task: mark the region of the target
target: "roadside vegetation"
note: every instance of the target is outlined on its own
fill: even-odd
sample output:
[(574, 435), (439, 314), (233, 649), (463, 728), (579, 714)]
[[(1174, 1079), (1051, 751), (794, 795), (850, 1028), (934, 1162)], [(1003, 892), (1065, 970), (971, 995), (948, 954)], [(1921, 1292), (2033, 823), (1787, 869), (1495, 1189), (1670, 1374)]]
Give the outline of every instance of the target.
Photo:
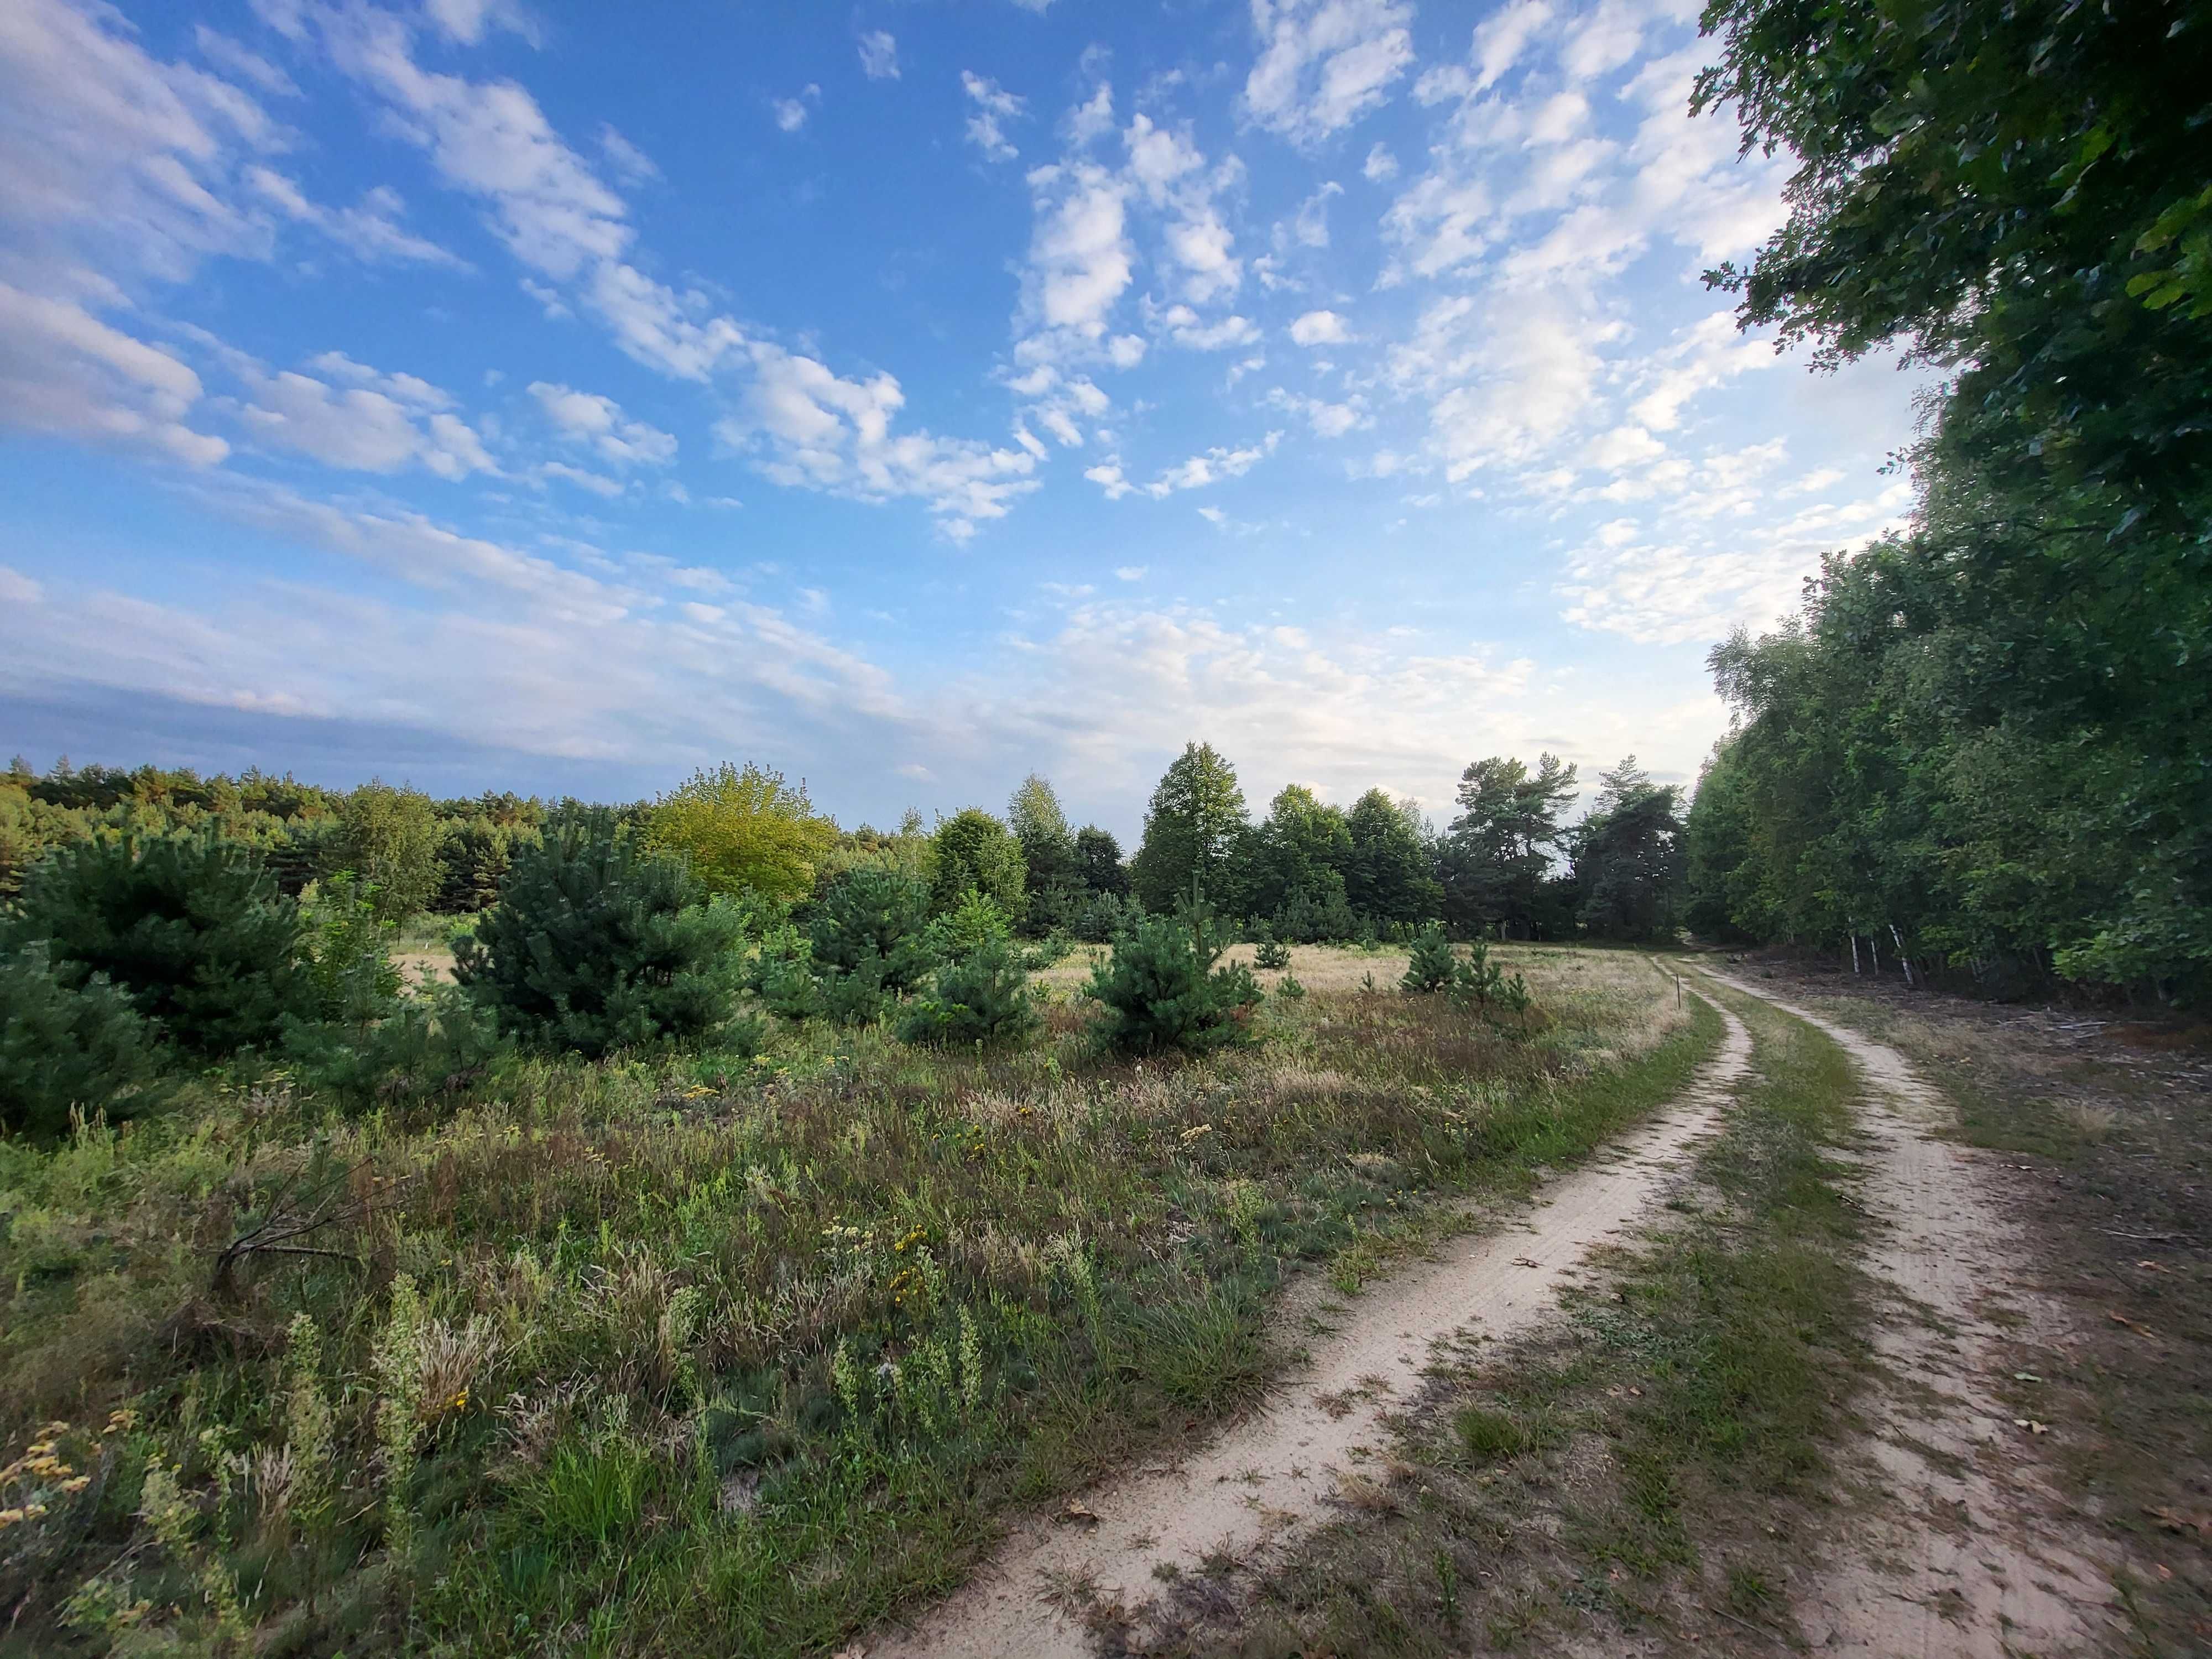
[(1850, 1493), (1836, 1458), (1868, 1368), (1868, 1327), (1876, 1305), (1856, 1259), (1862, 1242), (1846, 1162), (1856, 1083), (1843, 1050), (1803, 1023), (1723, 991), (1753, 1036), (1753, 1064), (1720, 1134), (1703, 1151), (1649, 1237), (1600, 1258), (1593, 1280), (1564, 1297), (1565, 1321), (1526, 1342), (1496, 1350), (1473, 1338), (1450, 1354), (1335, 1520), (1257, 1572), (1225, 1561), (1211, 1578), (1169, 1589), (1152, 1621), (1170, 1653), (1275, 1659), (1319, 1654), (1459, 1655), (1474, 1650), (1606, 1651), (1658, 1638), (1683, 1651), (1767, 1653), (1796, 1644), (1788, 1601), (1797, 1570), (1813, 1565)]

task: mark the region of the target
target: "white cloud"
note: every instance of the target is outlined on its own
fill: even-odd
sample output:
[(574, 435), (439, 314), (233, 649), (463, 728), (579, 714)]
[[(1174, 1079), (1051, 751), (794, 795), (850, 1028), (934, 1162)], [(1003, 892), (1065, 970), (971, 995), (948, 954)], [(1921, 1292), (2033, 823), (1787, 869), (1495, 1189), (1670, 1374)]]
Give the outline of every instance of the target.
[(754, 372), (740, 415), (717, 423), (716, 433), (730, 447), (755, 454), (757, 469), (773, 482), (874, 501), (905, 497), (921, 500), (936, 514), (944, 534), (957, 541), (972, 536), (979, 522), (1004, 517), (1015, 498), (1036, 489), (1036, 455), (1021, 446), (1007, 448), (919, 432), (895, 434), (891, 422), (905, 399), (896, 378), (883, 373), (864, 381), (840, 378), (819, 362), (757, 340), (748, 346)]
[(1553, 9), (1548, 0), (1513, 0), (1476, 27), (1469, 53), (1474, 70), (1472, 89), (1480, 93), (1495, 84), (1521, 58), (1530, 41), (1537, 38), (1552, 18)]
[(399, 222), (405, 204), (397, 191), (385, 185), (371, 188), (355, 206), (333, 210), (310, 201), (294, 180), (265, 166), (247, 167), (242, 177), (254, 193), (288, 218), (319, 230), (364, 261), (432, 264), (465, 271), (474, 269), (467, 262), (434, 243), (405, 230)]
[(1158, 313), (1155, 321), (1174, 343), (1187, 349), (1206, 351), (1220, 350), (1249, 343), (1260, 338), (1260, 330), (1248, 319), (1234, 313), (1206, 325), (1189, 306), (1176, 304)]
[(1132, 583), (1142, 580), (1148, 574), (1149, 566), (1123, 566), (1115, 568), (1114, 574), (1116, 579), (1124, 582)]
[(1288, 331), (1294, 343), (1305, 347), (1346, 343), (1352, 337), (1341, 316), (1333, 310), (1321, 309), (1305, 313), (1294, 320)]
[(1341, 403), (1331, 403), (1321, 398), (1296, 394), (1278, 386), (1268, 394), (1270, 404), (1304, 416), (1316, 436), (1327, 439), (1339, 437), (1354, 429), (1371, 424), (1365, 398), (1355, 393)]
[(1363, 175), (1371, 182), (1381, 183), (1394, 178), (1399, 171), (1399, 164), (1395, 155), (1385, 144), (1378, 142), (1370, 149), (1362, 168)]
[(537, 469), (541, 476), (562, 478), (605, 498), (611, 499), (621, 495), (626, 487), (618, 479), (556, 461), (546, 461)]
[(556, 133), (530, 93), (510, 80), (484, 82), (422, 70), (410, 57), (407, 31), (402, 21), (372, 9), (327, 15), (325, 26), (337, 64), (386, 98), (399, 131), (422, 148), (446, 183), (489, 204), (494, 230), (524, 264), (555, 280), (570, 280), (588, 264), (620, 258), (633, 240), (624, 203)]
[(603, 396), (579, 392), (564, 385), (538, 381), (527, 387), (551, 422), (565, 438), (592, 448), (603, 460), (619, 466), (642, 465), (663, 467), (673, 463), (678, 447), (674, 435), (624, 415), (618, 403)]
[(820, 89), (817, 84), (808, 83), (798, 96), (772, 100), (770, 107), (776, 126), (785, 133), (795, 133), (804, 126), (810, 115), (810, 102), (819, 102)]
[(1326, 181), (1302, 202), (1291, 228), (1291, 234), (1298, 244), (1311, 248), (1325, 248), (1329, 246), (1330, 238), (1327, 216), (1327, 205), (1330, 198), (1343, 194), (1343, 186), (1334, 181)]
[(199, 376), (180, 359), (100, 321), (76, 303), (33, 295), (0, 282), (0, 422), (21, 430), (145, 447), (192, 465), (210, 465), (223, 459), (229, 449), (223, 439), (193, 429), (185, 421), (204, 394)]
[(1085, 471), (1085, 477), (1100, 485), (1109, 500), (1117, 500), (1138, 492), (1158, 500), (1176, 492), (1205, 487), (1241, 476), (1274, 451), (1284, 434), (1272, 430), (1257, 444), (1239, 447), (1217, 446), (1163, 471), (1152, 481), (1140, 485), (1128, 479), (1118, 456)]
[(885, 30), (873, 30), (860, 35), (858, 46), (860, 61), (865, 75), (870, 80), (897, 79), (901, 77), (895, 37)]
[(602, 123), (599, 137), (601, 150), (610, 164), (628, 183), (641, 184), (658, 179), (660, 175), (659, 167), (650, 156), (609, 123)]
[(249, 82), (270, 96), (295, 98), (301, 95), (298, 88), (283, 70), (232, 38), (201, 23), (195, 26), (194, 41), (202, 56), (232, 78)]
[(1073, 336), (1076, 343), (1095, 344), (1103, 338), (1109, 317), (1133, 276), (1133, 250), (1126, 234), (1126, 187), (1116, 175), (1092, 163), (1079, 161), (1036, 168), (1028, 176), (1036, 207), (1036, 223), (1023, 283), (1023, 315), (1031, 332)]
[(1413, 9), (1401, 0), (1252, 0), (1253, 21), (1263, 47), (1243, 89), (1245, 106), (1255, 121), (1302, 145), (1312, 146), (1350, 125), (1385, 100), (1389, 87), (1401, 76), (1414, 58), (1407, 26)]
[[(441, 407), (451, 400), (426, 383), (408, 380), (377, 390), (375, 370), (365, 370), (373, 381), (337, 391), (325, 381), (289, 370), (256, 380), (240, 416), (248, 430), (266, 445), (299, 453), (335, 468), (390, 474), (415, 463), (449, 482), (498, 469), (473, 428)], [(410, 395), (418, 386), (437, 400)], [(336, 361), (349, 368), (363, 368), (342, 356)], [(425, 407), (441, 410), (423, 416)]]
[(1002, 161), (1016, 159), (1019, 151), (1006, 138), (1000, 122), (1023, 117), (1026, 110), (1026, 100), (1005, 91), (995, 81), (963, 70), (961, 78), (965, 94), (976, 106), (966, 123), (966, 141), (977, 146), (989, 161)]
[(477, 45), (491, 27), (511, 29), (537, 45), (539, 37), (534, 21), (518, 0), (423, 0), (423, 12), (438, 29), (453, 40), (462, 45)]

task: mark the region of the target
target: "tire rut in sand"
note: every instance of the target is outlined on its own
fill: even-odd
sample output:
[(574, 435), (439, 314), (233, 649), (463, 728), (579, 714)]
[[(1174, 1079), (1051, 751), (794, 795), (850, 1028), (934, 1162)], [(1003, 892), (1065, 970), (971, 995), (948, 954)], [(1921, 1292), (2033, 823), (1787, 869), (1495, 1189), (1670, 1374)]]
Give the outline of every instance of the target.
[(1795, 1609), (1813, 1650), (1840, 1659), (1990, 1659), (2111, 1651), (2118, 1638), (2110, 1568), (2087, 1540), (2088, 1526), (2041, 1476), (2031, 1441), (1993, 1393), (2013, 1328), (2060, 1328), (2057, 1311), (2030, 1286), (2036, 1275), (2026, 1240), (1985, 1188), (1972, 1151), (1935, 1137), (1950, 1109), (1895, 1051), (1735, 978), (1707, 969), (1710, 977), (1810, 1024), (1845, 1048), (1868, 1085), (1859, 1124), (1871, 1142), (1860, 1197), (1880, 1226), (1867, 1266), (1892, 1291), (1894, 1312), (1874, 1332), (1876, 1352), (1903, 1387), (1892, 1392), (1868, 1448), (1890, 1501), (1868, 1507)]
[(1722, 1010), (1727, 1036), (1681, 1095), (1578, 1170), (1543, 1188), (1517, 1222), (1448, 1241), (1434, 1259), (1369, 1286), (1339, 1313), (1335, 1328), (1310, 1345), (1311, 1358), (1284, 1381), (1268, 1405), (1173, 1467), (1127, 1473), (1084, 1493), (1085, 1520), (1056, 1522), (1041, 1516), (1010, 1541), (969, 1585), (903, 1632), (878, 1633), (861, 1648), (872, 1659), (1079, 1659), (1094, 1650), (1085, 1610), (1138, 1607), (1153, 1598), (1164, 1577), (1195, 1572), (1217, 1553), (1250, 1564), (1324, 1513), (1386, 1438), (1385, 1416), (1409, 1404), (1434, 1346), (1465, 1331), (1504, 1340), (1551, 1314), (1559, 1286), (1583, 1254), (1633, 1223), (1693, 1139), (1712, 1127), (1733, 1084), (1747, 1070), (1751, 1042), (1741, 1022)]

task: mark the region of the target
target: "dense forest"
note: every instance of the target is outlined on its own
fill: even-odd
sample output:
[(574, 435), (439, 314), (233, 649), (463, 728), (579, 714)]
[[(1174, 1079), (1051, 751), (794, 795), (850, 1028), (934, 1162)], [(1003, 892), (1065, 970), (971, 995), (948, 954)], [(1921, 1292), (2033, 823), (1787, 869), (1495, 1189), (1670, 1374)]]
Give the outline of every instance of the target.
[(1707, 766), (1686, 826), (1686, 920), (1700, 932), (1897, 959), (2005, 994), (2057, 978), (2132, 995), (2201, 1002), (2212, 988), (2212, 17), (2182, 3), (1810, 8), (1714, 0), (1705, 22), (1726, 48), (1698, 97), (1741, 115), (1747, 144), (1797, 155), (1788, 220), (1744, 269), (1723, 267), (1708, 280), (1741, 296), (1741, 320), (1814, 345), (1826, 363), (1894, 346), (1950, 371), (1907, 465), (1920, 489), (1913, 527), (1858, 554), (1831, 556), (1796, 617), (1761, 638), (1739, 634), (1714, 650), (1711, 666), (1738, 722)]

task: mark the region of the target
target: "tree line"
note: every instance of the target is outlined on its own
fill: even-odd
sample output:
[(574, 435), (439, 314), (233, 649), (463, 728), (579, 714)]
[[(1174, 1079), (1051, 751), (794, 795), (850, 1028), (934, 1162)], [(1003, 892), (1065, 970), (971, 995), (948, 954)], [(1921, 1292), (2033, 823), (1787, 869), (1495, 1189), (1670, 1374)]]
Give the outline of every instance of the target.
[(1706, 767), (1684, 836), (1689, 921), (1716, 936), (1793, 942), (2011, 992), (2057, 980), (2197, 1004), (2212, 994), (2212, 19), (2182, 0), (2103, 7), (1981, 0), (1808, 9), (1776, 0), (1714, 0), (1705, 18), (1725, 53), (1698, 84), (1700, 106), (1735, 108), (1747, 145), (1796, 153), (1789, 218), (1746, 268), (1722, 267), (1707, 280), (1741, 296), (1740, 319), (1813, 344), (1825, 364), (1893, 344), (1950, 374), (1909, 457), (1919, 501), (1911, 529), (1826, 562), (1795, 618), (1757, 639), (1741, 632), (1714, 650), (1711, 665), (1736, 722)]
[[(1441, 830), (1379, 787), (1342, 809), (1301, 785), (1285, 787), (1255, 818), (1231, 763), (1209, 744), (1192, 743), (1169, 765), (1148, 801), (1140, 842), (1130, 857), (1109, 830), (1071, 823), (1049, 780), (1033, 773), (1015, 789), (1002, 816), (968, 806), (926, 827), (915, 811), (891, 830), (842, 828), (781, 773), (753, 763), (705, 769), (656, 799), (606, 809), (619, 830), (684, 859), (705, 890), (772, 909), (811, 914), (855, 872), (908, 878), (930, 915), (948, 915), (974, 892), (1026, 936), (1105, 943), (1195, 898), (1247, 931), (1293, 943), (1405, 940), (1432, 923), (1462, 937), (1660, 939), (1677, 922), (1681, 797), (1628, 760), (1601, 775), (1593, 805), (1578, 822), (1567, 817), (1582, 788), (1575, 766), (1547, 753), (1534, 764), (1491, 756), (1464, 769), (1453, 816)], [(381, 919), (477, 914), (498, 899), (518, 848), (539, 842), (548, 823), (586, 807), (495, 793), (447, 800), (379, 781), (338, 792), (264, 775), (204, 777), (188, 770), (57, 767), (40, 775), (19, 759), (0, 781), (0, 903), (51, 851), (88, 839), (205, 829), (252, 850), (289, 895), (342, 872), (356, 878)]]

